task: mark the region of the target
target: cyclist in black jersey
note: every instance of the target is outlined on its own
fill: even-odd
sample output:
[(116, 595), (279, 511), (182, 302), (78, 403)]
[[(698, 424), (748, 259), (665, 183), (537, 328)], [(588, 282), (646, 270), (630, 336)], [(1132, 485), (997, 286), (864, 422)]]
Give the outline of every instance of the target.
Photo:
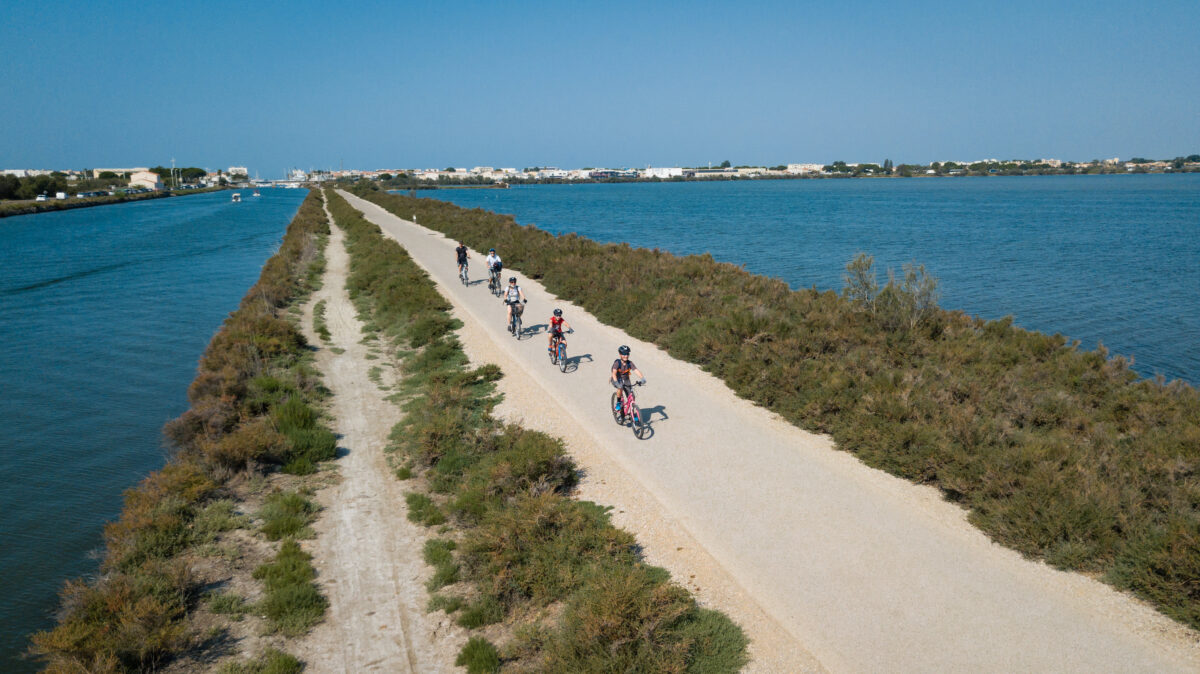
[(458, 273), (461, 275), (465, 266), (468, 264), (468, 249), (464, 242), (460, 241), (459, 246), (455, 249), (458, 268)]
[(610, 375), (610, 384), (619, 391), (615, 409), (621, 409), (626, 388), (631, 387), (631, 374), (638, 378), (639, 383), (645, 383), (645, 378), (643, 374), (630, 359), (630, 347), (623, 345), (618, 348), (618, 357), (613, 364)]

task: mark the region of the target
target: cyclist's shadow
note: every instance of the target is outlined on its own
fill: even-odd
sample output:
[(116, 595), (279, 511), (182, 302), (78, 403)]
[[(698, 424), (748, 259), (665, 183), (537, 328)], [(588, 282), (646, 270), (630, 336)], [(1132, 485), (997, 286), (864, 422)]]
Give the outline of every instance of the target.
[(575, 356), (569, 356), (566, 360), (567, 364), (567, 368), (566, 372), (568, 373), (577, 371), (581, 362), (586, 359), (587, 362), (593, 362), (593, 358), (591, 354), (582, 354)]
[(535, 335), (544, 333), (548, 328), (548, 324), (532, 324), (524, 326), (523, 333), (529, 335)]
[(658, 418), (662, 420), (668, 420), (669, 417), (665, 411), (665, 406), (661, 404), (653, 407), (644, 407), (640, 408), (647, 422), (651, 422), (655, 420), (655, 415), (658, 415)]

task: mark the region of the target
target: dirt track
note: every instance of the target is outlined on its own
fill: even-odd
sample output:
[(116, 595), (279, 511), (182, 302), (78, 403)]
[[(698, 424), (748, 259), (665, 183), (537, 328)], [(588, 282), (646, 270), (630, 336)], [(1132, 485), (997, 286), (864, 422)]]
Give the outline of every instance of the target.
[[(865, 467), (850, 455), (833, 449), (829, 438), (808, 433), (737, 397), (720, 380), (596, 320), (515, 272), (529, 300), (525, 323), (533, 338), (517, 342), (503, 330), (503, 308), (480, 282), (464, 288), (455, 277), (451, 241), (344, 192), (343, 196), (402, 245), (431, 274), (466, 325), (461, 334), (470, 355), (498, 363), (504, 371), (505, 413), (563, 437), (587, 474), (583, 496), (616, 507), (616, 522), (636, 534), (651, 561), (664, 565), (708, 604), (728, 612), (755, 638), (753, 669), (765, 671), (823, 667), (832, 671), (1200, 671), (1200, 644), (1197, 635), (1133, 599), (1084, 576), (1056, 571), (994, 544), (966, 522), (963, 510), (941, 500), (938, 493)], [(620, 343), (626, 343), (651, 384), (638, 392), (643, 409), (651, 413), (654, 435), (643, 442), (614, 423), (607, 410), (607, 372)], [(556, 305), (576, 330), (569, 341), (575, 369), (563, 375), (546, 358), (545, 321)], [(472, 251), (473, 273), (482, 277), (482, 256)]]
[[(361, 343), (360, 323), (344, 289), (349, 260), (343, 244), (343, 233), (334, 226), (326, 251), (327, 267), (322, 287), (309, 302), (304, 323), (310, 341), (322, 343), (310, 330), (312, 305), (324, 299), (332, 343), (318, 350), (317, 361), (326, 385), (334, 392), (331, 407), (339, 440), (340, 482), (316, 495), (323, 509), (315, 526), (318, 538), (303, 545), (313, 556), (322, 593), (331, 601), (325, 620), (297, 645), (294, 652), (306, 662), (311, 672), (455, 672), (454, 659), (467, 636), (441, 612), (425, 613), (428, 597), (423, 584), (430, 574), (421, 553), (427, 532), (406, 520), (402, 484), (389, 471), (383, 451), (391, 428), (402, 414), (369, 377), (370, 367), (384, 361), (367, 359), (369, 348)], [(328, 346), (341, 347), (345, 353), (335, 354)]]

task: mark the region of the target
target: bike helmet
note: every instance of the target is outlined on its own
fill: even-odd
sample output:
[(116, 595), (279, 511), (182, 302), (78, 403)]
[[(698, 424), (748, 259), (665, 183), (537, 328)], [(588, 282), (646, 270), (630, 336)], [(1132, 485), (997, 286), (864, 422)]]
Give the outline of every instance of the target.
[(630, 355), (630, 347), (626, 345), (621, 345), (618, 350), (619, 355)]
[(553, 315), (557, 317), (561, 317), (563, 313), (561, 309), (557, 308), (553, 310)]
[(508, 280), (509, 283), (515, 283), (517, 282), (517, 278), (515, 277), (510, 277)]
[(491, 253), (495, 253), (495, 249), (493, 248), (492, 248), (488, 250)]

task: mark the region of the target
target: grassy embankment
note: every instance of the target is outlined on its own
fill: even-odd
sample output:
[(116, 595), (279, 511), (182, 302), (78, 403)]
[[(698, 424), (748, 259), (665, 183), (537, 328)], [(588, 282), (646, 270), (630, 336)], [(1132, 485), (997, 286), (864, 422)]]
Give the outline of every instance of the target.
[(426, 542), (425, 557), (436, 570), (428, 585), (431, 609), (456, 614), (457, 623), (471, 629), (501, 623), (487, 632), (503, 644), (499, 650), (481, 636), (473, 637), (458, 659), (471, 672), (492, 671), (501, 666), (538, 671), (616, 671), (735, 672), (745, 660), (746, 641), (740, 629), (720, 613), (699, 608), (686, 590), (671, 582), (666, 571), (641, 562), (632, 536), (612, 526), (603, 507), (569, 498), (577, 479), (576, 468), (556, 438), (499, 422), (489, 414), (496, 401), (492, 382), (502, 376), (493, 364), (471, 370), (454, 333), (447, 302), (401, 246), (386, 237), (340, 197), (331, 193), (330, 205), (337, 224), (346, 230), (352, 268), (347, 287), (372, 331), (394, 344), (401, 363), (405, 418), (391, 433), (403, 461), (397, 476), (415, 481), (408, 498), (409, 518), (435, 529), (440, 536)]
[(854, 453), (869, 465), (940, 489), (947, 498), (970, 509), (970, 520), (1002, 544), (1056, 566), (1091, 573), (1147, 599), (1170, 617), (1200, 629), (1200, 395), (1185, 384), (1139, 379), (1123, 358), (1110, 359), (1104, 349), (1084, 353), (1066, 339), (1015, 328), (1009, 319), (990, 322), (934, 307), (922, 315), (913, 295), (895, 286), (869, 290), (870, 269), (855, 294), (789, 289), (782, 281), (754, 275), (706, 255), (679, 257), (661, 251), (602, 244), (571, 234), (557, 237), (506, 216), (436, 201), (366, 190), (363, 195), (401, 217), (411, 217), (477, 249), (498, 248), (510, 267), (539, 280), (551, 291), (578, 304), (601, 319), (717, 375), (737, 392), (806, 429), (832, 434), (840, 448)]
[[(301, 534), (313, 508), (297, 493), (269, 495), (255, 518), (262, 523), (261, 539), (284, 540), (273, 560), (251, 571), (265, 583), (264, 600), (253, 605), (236, 595), (203, 589), (221, 585), (229, 576), (229, 564), (242, 556), (229, 534), (252, 525), (252, 519), (237, 512), (239, 504), (255, 484), (268, 486), (280, 471), (302, 475), (314, 472), (316, 463), (334, 456), (335, 438), (311, 407), (321, 399), (317, 373), (311, 368), (304, 340), (289, 312), (319, 282), (328, 227), (319, 192), (312, 192), (289, 226), (278, 253), (266, 262), (259, 278), (208, 345), (188, 392), (190, 409), (164, 429), (175, 450), (166, 466), (126, 492), (122, 515), (104, 528), (105, 552), (99, 575), (90, 581), (73, 580), (65, 588), (57, 627), (34, 635), (32, 652), (45, 662), (47, 672), (149, 671), (184, 653), (199, 654), (220, 644), (230, 623), (250, 614), (263, 617), (263, 629), (289, 635), (301, 634), (321, 618), (326, 605), (312, 581), (313, 569), (292, 538)], [(260, 657), (279, 671), (298, 671), (300, 665), (293, 657), (271, 650)]]
[(0, 202), (0, 218), (12, 216), (62, 210), (66, 210), (128, 202), (198, 194), (229, 189), (225, 187), (216, 187), (198, 190), (188, 190), (168, 192), (155, 192), (139, 194), (102, 196), (98, 197), (73, 198), (62, 200), (52, 199), (42, 202), (31, 200), (10, 201)]

